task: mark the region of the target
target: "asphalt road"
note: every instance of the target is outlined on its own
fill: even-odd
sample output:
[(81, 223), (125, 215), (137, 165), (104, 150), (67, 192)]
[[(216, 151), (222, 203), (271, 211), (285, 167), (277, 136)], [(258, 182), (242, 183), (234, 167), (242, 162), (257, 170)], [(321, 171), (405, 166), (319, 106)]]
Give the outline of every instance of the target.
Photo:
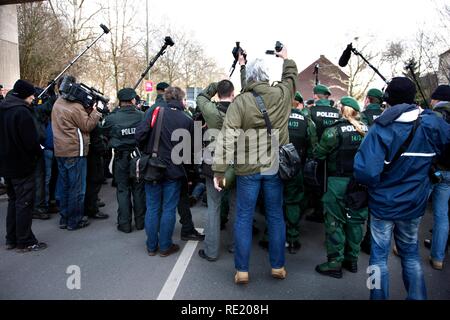
[[(165, 258), (148, 256), (145, 249), (145, 231), (134, 231), (130, 234), (123, 234), (115, 229), (117, 204), (115, 198), (115, 189), (105, 184), (100, 196), (107, 205), (102, 211), (111, 215), (108, 220), (93, 221), (89, 227), (73, 232), (59, 229), (57, 214), (47, 221), (33, 220), (33, 230), (38, 240), (48, 243), (48, 249), (38, 252), (21, 254), (0, 248), (0, 299), (148, 299), (153, 300), (159, 298), (185, 300), (260, 300), (315, 300), (319, 299), (354, 300), (368, 299), (370, 291), (366, 288), (368, 256), (362, 253), (359, 262), (359, 273), (353, 274), (344, 271), (343, 279), (334, 279), (317, 274), (314, 270), (316, 265), (325, 261), (324, 234), (324, 225), (302, 221), (301, 230), (303, 247), (297, 255), (286, 254), (287, 279), (282, 281), (271, 278), (267, 252), (257, 246), (260, 235), (254, 237), (250, 266), (250, 283), (245, 286), (238, 286), (233, 283), (234, 271), (233, 255), (226, 251), (227, 235), (224, 231), (221, 258), (215, 262), (208, 262), (200, 258), (197, 253), (203, 244), (195, 242), (184, 242), (180, 240), (180, 224), (175, 225), (174, 240), (182, 249), (179, 253)], [(450, 299), (450, 268), (446, 265), (444, 271), (435, 271), (428, 264), (429, 251), (421, 245), (420, 249), (422, 258), (429, 299)], [(402, 283), (400, 259), (392, 255), (389, 260), (391, 299), (404, 299), (406, 294)], [(67, 283), (71, 274), (66, 273), (69, 266), (78, 266), (80, 271), (80, 289), (68, 290)], [(0, 199), (0, 238), (5, 240), (7, 198), (3, 195)], [(196, 227), (202, 229), (206, 208), (200, 203), (192, 210)], [(431, 228), (432, 216), (428, 211), (423, 221), (420, 232), (421, 244)], [(256, 213), (257, 226), (263, 230), (263, 217)]]

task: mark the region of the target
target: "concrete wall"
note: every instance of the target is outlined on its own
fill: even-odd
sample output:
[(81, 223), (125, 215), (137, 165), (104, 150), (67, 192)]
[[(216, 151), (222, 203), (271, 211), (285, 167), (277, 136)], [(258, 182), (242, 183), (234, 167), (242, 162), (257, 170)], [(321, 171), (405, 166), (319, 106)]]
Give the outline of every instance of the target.
[(20, 78), (20, 70), (19, 53), (18, 36), (17, 13), (16, 5), (0, 5), (0, 83), (8, 90), (12, 88), (16, 80)]

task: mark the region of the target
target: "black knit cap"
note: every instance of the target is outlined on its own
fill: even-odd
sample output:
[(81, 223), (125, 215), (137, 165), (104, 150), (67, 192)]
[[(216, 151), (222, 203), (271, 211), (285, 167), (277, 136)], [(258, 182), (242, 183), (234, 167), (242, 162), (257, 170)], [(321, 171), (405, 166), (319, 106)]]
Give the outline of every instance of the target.
[(391, 81), (385, 91), (384, 100), (391, 106), (404, 103), (409, 104), (413, 104), (415, 100), (416, 92), (416, 87), (414, 83), (408, 78), (404, 77), (394, 77)]
[(433, 100), (446, 101), (450, 101), (450, 85), (439, 85), (433, 93), (431, 97)]
[(31, 96), (35, 94), (35, 87), (29, 82), (24, 80), (18, 79), (14, 85), (12, 92), (13, 95), (19, 98), (24, 99)]

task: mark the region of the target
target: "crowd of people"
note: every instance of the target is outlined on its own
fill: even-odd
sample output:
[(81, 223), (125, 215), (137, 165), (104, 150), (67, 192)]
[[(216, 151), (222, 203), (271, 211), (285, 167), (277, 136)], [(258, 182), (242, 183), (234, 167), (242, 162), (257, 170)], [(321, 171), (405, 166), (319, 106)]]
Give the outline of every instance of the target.
[[(426, 299), (427, 295), (419, 253), (418, 229), (430, 198), (432, 202), (434, 219), (432, 239), (427, 242), (431, 248), (430, 264), (441, 271), (449, 238), (448, 204), (450, 193), (449, 153), (450, 133), (450, 85), (440, 85), (431, 96), (432, 109), (424, 109), (415, 103), (416, 86), (406, 77), (393, 78), (384, 91), (374, 88), (367, 92), (364, 111), (353, 97), (345, 96), (334, 103), (331, 90), (323, 84), (314, 86), (314, 100), (305, 102), (297, 86), (297, 64), (289, 58), (285, 46), (276, 56), (283, 60), (282, 80), (271, 86), (267, 68), (262, 60), (256, 59), (247, 63), (246, 55), (239, 53), (242, 91), (236, 95), (233, 83), (227, 79), (212, 83), (197, 96), (195, 113), (187, 108), (184, 90), (165, 83), (158, 84), (155, 104), (144, 109), (134, 88), (124, 88), (117, 93), (118, 105), (111, 112), (100, 102), (89, 108), (60, 94), (51, 95), (46, 101), (33, 102), (37, 91), (31, 83), (19, 79), (0, 105), (0, 176), (4, 177), (8, 199), (6, 249), (27, 252), (45, 249), (47, 244), (38, 241), (31, 230), (32, 218), (47, 219), (49, 212), (60, 212), (60, 229), (74, 231), (89, 226), (89, 218), (105, 220), (109, 216), (100, 212), (101, 201), (98, 196), (113, 154), (112, 167), (118, 202), (117, 230), (126, 233), (145, 228), (147, 255), (166, 257), (179, 251), (180, 247), (173, 239), (177, 211), (180, 216), (181, 240), (204, 241), (198, 256), (209, 262), (218, 261), (221, 251), (221, 232), (228, 218), (233, 241), (224, 245), (234, 256), (235, 284), (247, 284), (250, 280), (250, 259), (256, 207), (265, 216), (266, 228), (259, 244), (268, 250), (271, 275), (277, 279), (286, 279), (285, 251), (295, 255), (301, 248), (300, 223), (308, 208), (312, 209), (306, 220), (324, 223), (327, 261), (315, 267), (318, 273), (335, 278), (343, 278), (343, 269), (353, 273), (358, 272), (358, 259), (361, 250), (370, 254), (370, 265), (381, 269), (381, 287), (371, 289), (371, 299), (387, 299), (389, 295), (389, 277), (387, 263), (393, 233), (396, 251), (402, 262), (404, 280), (408, 299)], [(278, 146), (293, 145), (303, 165), (294, 176), (283, 180), (278, 171)], [(194, 228), (190, 207), (204, 197), (207, 204), (204, 235)], [(194, 141), (196, 121), (200, 123), (204, 140), (199, 144)], [(356, 187), (361, 204), (350, 204), (348, 199)]]

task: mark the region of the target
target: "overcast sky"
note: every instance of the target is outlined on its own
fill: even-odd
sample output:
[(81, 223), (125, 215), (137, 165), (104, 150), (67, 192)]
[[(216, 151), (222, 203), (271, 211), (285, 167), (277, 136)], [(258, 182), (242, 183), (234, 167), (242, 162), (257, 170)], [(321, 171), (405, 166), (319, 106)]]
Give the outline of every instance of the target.
[[(300, 72), (323, 54), (336, 64), (347, 44), (358, 36), (360, 42), (375, 41), (382, 51), (384, 44), (390, 40), (413, 39), (419, 28), (426, 30), (442, 30), (442, 22), (436, 9), (445, 3), (450, 4), (450, 0), (379, 0), (375, 1), (357, 0), (327, 0), (313, 1), (261, 0), (257, 1), (241, 0), (227, 0), (223, 1), (211, 0), (181, 0), (159, 1), (149, 0), (150, 21), (158, 23), (169, 21), (171, 25), (186, 31), (193, 31), (193, 35), (205, 47), (207, 54), (215, 58), (219, 65), (228, 71), (233, 60), (231, 54), (235, 41), (239, 41), (251, 58), (258, 57), (265, 58), (269, 63), (272, 77), (278, 78), (280, 65), (273, 56), (265, 56), (264, 52), (274, 46), (275, 41), (279, 40), (287, 46), (289, 56), (295, 60)], [(143, 4), (140, 12), (145, 18), (145, 0), (138, 0)]]

